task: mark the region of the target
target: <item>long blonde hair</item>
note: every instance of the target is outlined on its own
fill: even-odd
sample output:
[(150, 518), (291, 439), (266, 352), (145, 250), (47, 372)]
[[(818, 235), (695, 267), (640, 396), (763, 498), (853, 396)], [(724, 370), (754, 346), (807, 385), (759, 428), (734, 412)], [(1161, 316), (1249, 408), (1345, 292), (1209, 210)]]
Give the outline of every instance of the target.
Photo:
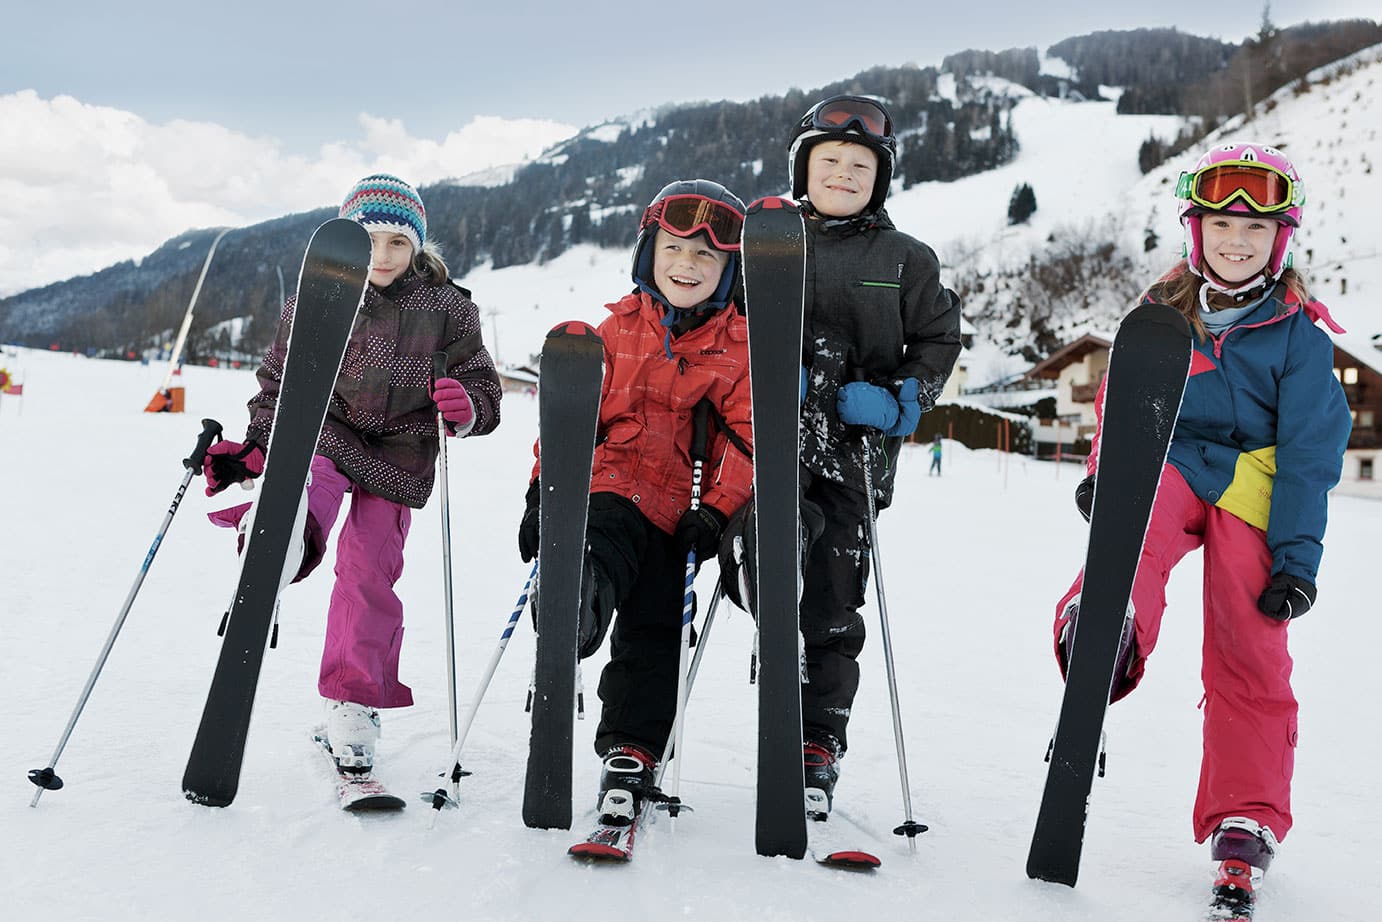
[[(1201, 341), (1208, 338), (1208, 332), (1200, 316), (1200, 291), (1205, 282), (1203, 276), (1190, 271), (1188, 260), (1183, 259), (1145, 290), (1139, 300), (1153, 300), (1174, 307), (1184, 315)], [(1278, 281), (1286, 286), (1302, 304), (1312, 301), (1304, 276), (1293, 268), (1287, 268), (1282, 273)], [(1212, 289), (1206, 297), (1211, 307), (1224, 308), (1235, 306), (1230, 297)]]
[(412, 269), (426, 279), (429, 284), (434, 285), (445, 284), (449, 278), (449, 270), (441, 255), (440, 248), (433, 242), (429, 240), (423, 243), (423, 247), (415, 253), (412, 262)]

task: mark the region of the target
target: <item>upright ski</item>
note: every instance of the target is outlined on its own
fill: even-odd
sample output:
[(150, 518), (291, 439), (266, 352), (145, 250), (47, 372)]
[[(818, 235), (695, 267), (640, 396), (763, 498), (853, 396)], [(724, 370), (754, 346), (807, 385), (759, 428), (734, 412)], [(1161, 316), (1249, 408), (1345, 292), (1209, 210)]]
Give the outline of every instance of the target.
[(1093, 509), (1075, 642), (1067, 668), (1064, 696), (1049, 759), (1049, 770), (1027, 864), (1028, 876), (1074, 886), (1077, 878), (1087, 811), (1121, 634), (1148, 522), (1183, 394), (1191, 355), (1191, 339), (1187, 320), (1171, 306), (1145, 303), (1128, 313), (1119, 328), (1109, 361)]
[(303, 526), (299, 518), (310, 463), (358, 308), (363, 301), (371, 256), (369, 232), (352, 220), (332, 219), (318, 228), (310, 241), (303, 262), (285, 366), (257, 502), (251, 510), (239, 580), (202, 718), (181, 784), (189, 801), (212, 806), (228, 806), (236, 795), (256, 688), (285, 570), (299, 564), (286, 558)]
[(540, 531), (537, 599), (537, 645), (531, 733), (522, 814), (528, 827), (569, 829), (572, 821), (572, 769), (574, 696), (585, 535), (594, 446), (603, 374), (603, 344), (593, 327), (578, 321), (558, 325), (548, 335), (543, 345), (539, 383)]
[(742, 245), (754, 429), (754, 485), (757, 544), (756, 583), (759, 636), (759, 729), (755, 843), (758, 854), (803, 858), (807, 849), (801, 721), (801, 651), (799, 625), (800, 539), (798, 523), (799, 461), (799, 376), (801, 367), (805, 266), (805, 229), (799, 208), (787, 199), (765, 198), (750, 204), (745, 219)]

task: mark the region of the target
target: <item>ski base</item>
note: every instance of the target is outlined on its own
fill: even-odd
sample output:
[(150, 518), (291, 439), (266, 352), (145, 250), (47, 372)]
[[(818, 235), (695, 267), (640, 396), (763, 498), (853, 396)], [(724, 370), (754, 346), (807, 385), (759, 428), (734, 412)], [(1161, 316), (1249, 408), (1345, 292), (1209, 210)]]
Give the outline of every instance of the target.
[(626, 863), (632, 860), (635, 838), (644, 813), (640, 810), (631, 823), (620, 825), (599, 823), (591, 834), (583, 841), (572, 845), (568, 850), (569, 855), (576, 858), (594, 862), (605, 862)]
[(336, 775), (336, 789), (341, 809), (347, 812), (395, 812), (403, 809), (406, 805), (405, 799), (391, 793), (369, 770), (364, 772), (344, 770), (337, 764), (324, 731), (318, 731), (313, 734), (314, 742), (328, 761)]

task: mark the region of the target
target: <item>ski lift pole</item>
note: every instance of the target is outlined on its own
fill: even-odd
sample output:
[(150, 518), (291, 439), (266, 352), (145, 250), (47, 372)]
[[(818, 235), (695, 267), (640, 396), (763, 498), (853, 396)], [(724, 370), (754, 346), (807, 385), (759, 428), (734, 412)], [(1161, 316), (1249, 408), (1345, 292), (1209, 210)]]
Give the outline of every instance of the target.
[(135, 581), (128, 594), (51, 757), (46, 767), (28, 772), (28, 779), (38, 787), (29, 806), (36, 807), (44, 790), (58, 790), (65, 784), (55, 772), (56, 765), (88, 700), (137, 595), (193, 477), (202, 471), (207, 448), (221, 435), (222, 425), (212, 419), (204, 419), (193, 453), (181, 462), (186, 471), (159, 530), (150, 547)]

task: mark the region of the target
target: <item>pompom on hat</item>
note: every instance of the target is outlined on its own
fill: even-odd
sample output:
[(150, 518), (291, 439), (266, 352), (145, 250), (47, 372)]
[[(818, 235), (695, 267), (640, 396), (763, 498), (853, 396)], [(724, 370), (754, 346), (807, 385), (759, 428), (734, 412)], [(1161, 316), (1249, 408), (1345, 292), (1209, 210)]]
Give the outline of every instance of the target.
[(339, 216), (357, 222), (371, 232), (383, 231), (400, 234), (408, 238), (413, 245), (415, 253), (420, 252), (426, 239), (426, 213), (422, 200), (414, 187), (396, 176), (381, 173), (368, 176), (356, 183), (341, 205)]

